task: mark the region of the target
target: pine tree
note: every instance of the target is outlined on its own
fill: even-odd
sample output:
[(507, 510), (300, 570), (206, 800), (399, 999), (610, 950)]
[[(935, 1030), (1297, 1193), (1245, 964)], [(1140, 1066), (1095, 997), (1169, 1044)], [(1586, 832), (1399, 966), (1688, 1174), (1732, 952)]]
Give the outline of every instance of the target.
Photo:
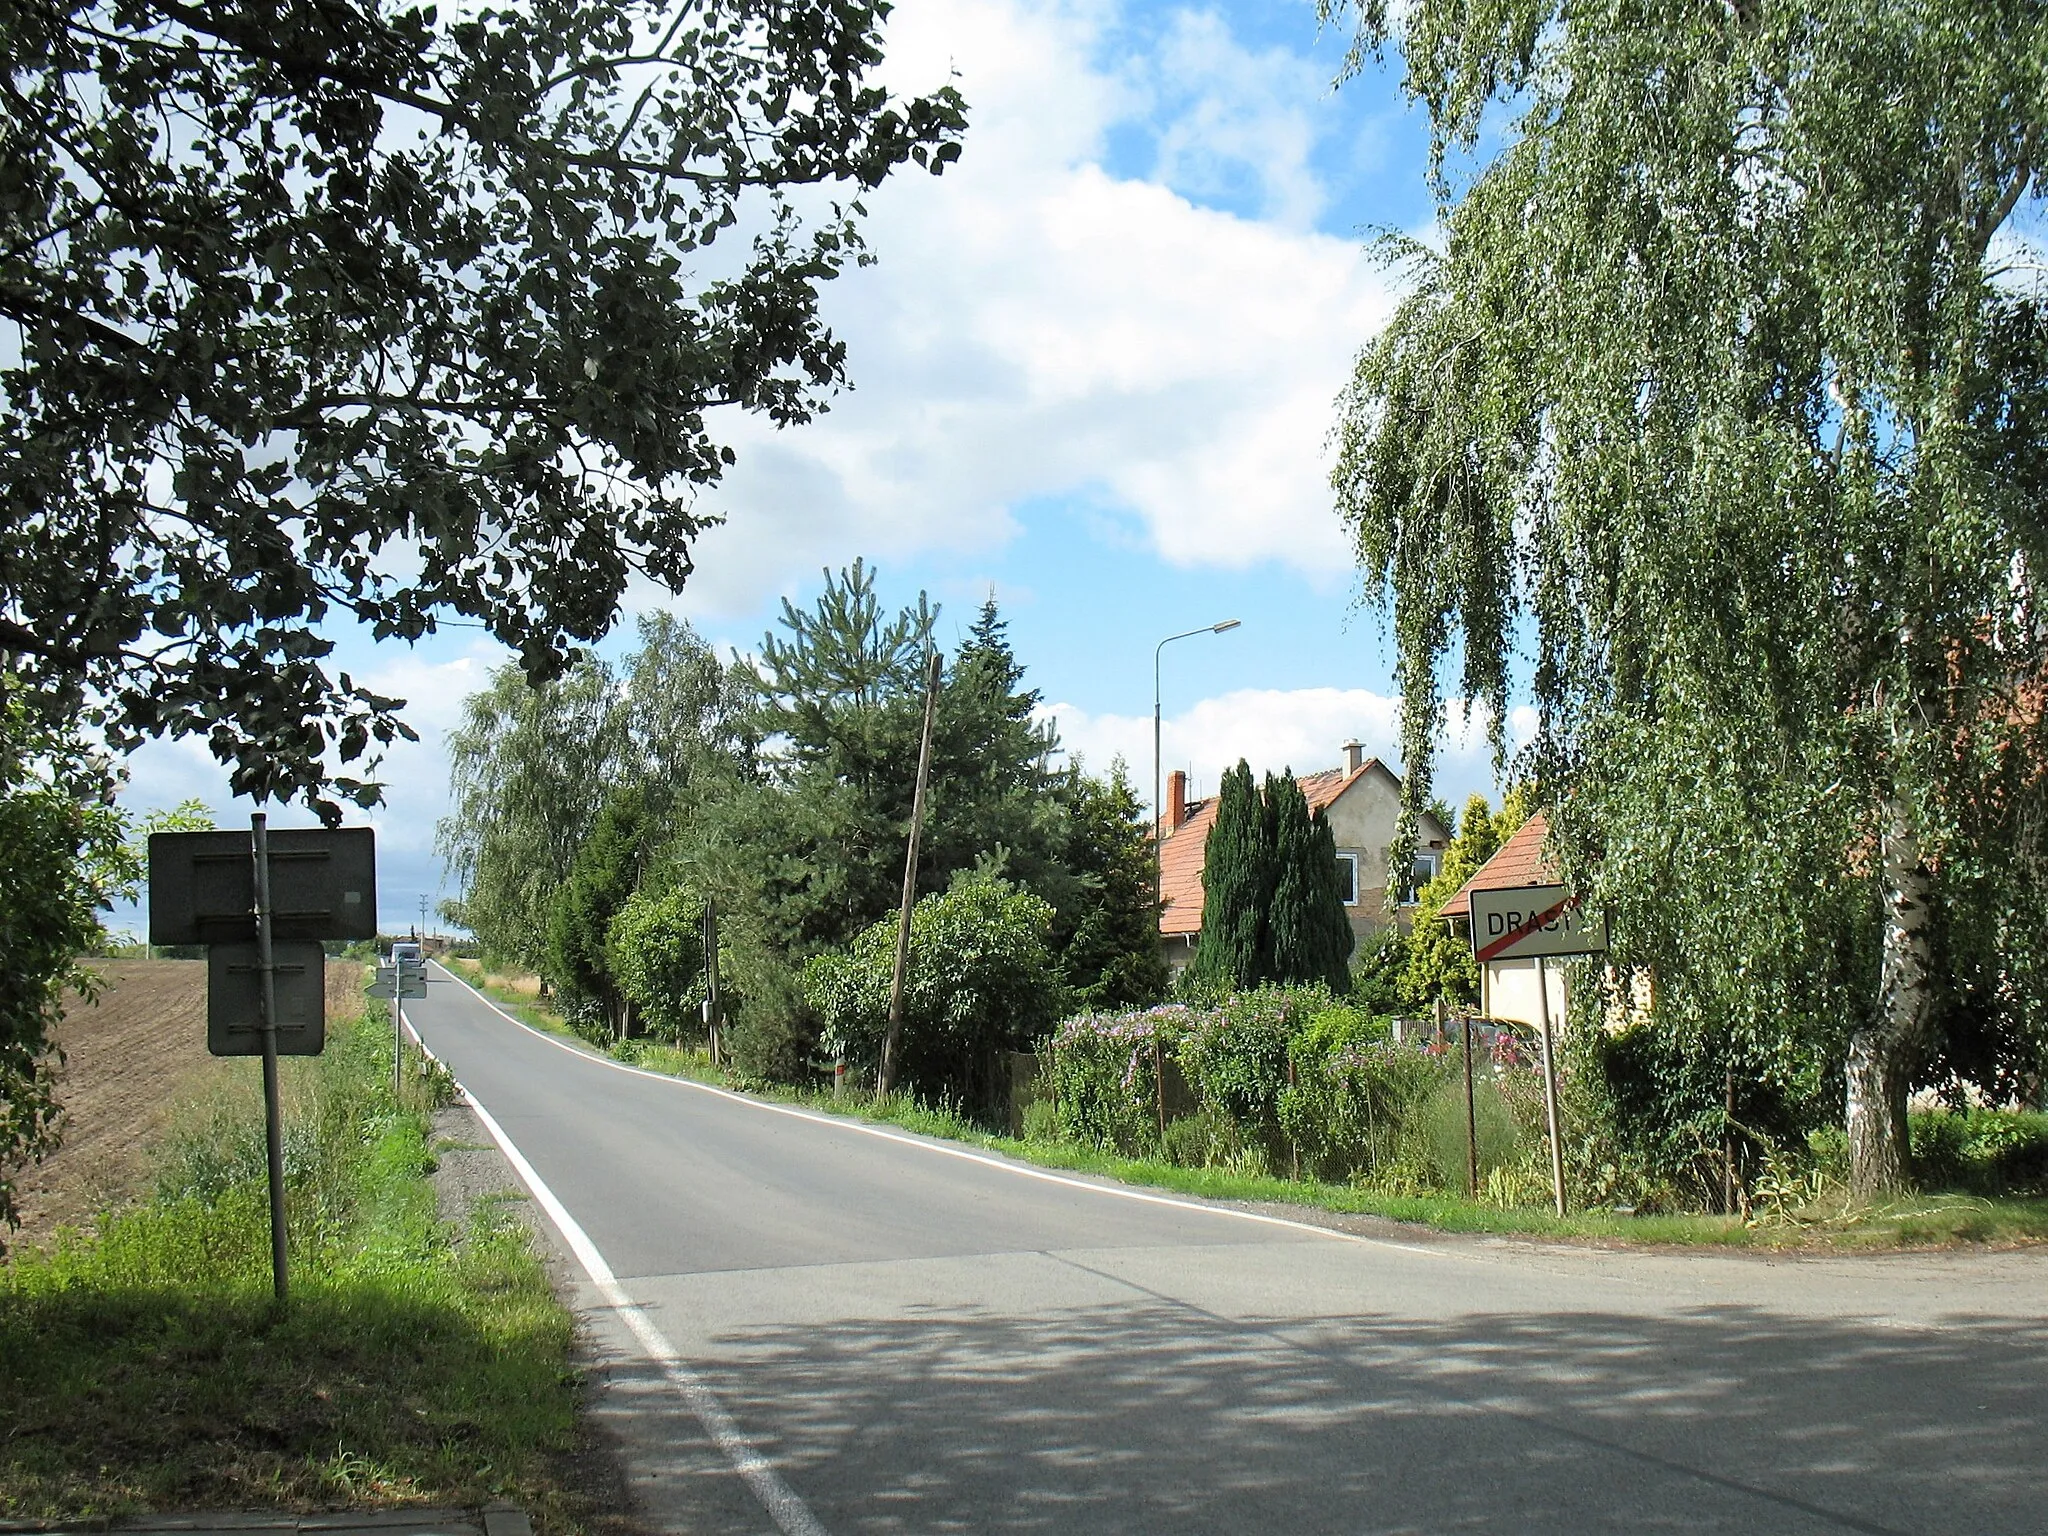
[(1207, 837), (1202, 878), (1205, 895), (1202, 931), (1192, 968), (1199, 978), (1231, 987), (1249, 987), (1264, 979), (1269, 950), (1265, 918), (1272, 899), (1274, 883), (1272, 823), (1247, 761), (1242, 760), (1222, 777), (1217, 818)]

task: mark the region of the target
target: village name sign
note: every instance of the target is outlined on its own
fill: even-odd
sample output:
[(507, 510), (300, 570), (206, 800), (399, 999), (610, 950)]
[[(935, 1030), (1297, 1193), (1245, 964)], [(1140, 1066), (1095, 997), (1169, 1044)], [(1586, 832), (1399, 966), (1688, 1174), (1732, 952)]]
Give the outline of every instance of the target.
[(1479, 962), (1604, 953), (1609, 945), (1605, 918), (1588, 914), (1560, 883), (1487, 890), (1475, 889), (1470, 894), (1472, 944)]

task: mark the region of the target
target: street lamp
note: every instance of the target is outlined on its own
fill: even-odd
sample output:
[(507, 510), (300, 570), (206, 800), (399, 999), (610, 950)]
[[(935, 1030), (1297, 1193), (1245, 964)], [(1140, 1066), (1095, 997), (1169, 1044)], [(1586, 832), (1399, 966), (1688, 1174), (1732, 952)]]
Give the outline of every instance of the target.
[(1217, 623), (1166, 637), (1155, 648), (1154, 750), (1154, 799), (1155, 926), (1163, 915), (1163, 830), (1161, 770), (1161, 714), (1160, 661), (1164, 646), (1175, 641), (1206, 633), (1221, 634), (1240, 626), (1241, 620), (1232, 618)]

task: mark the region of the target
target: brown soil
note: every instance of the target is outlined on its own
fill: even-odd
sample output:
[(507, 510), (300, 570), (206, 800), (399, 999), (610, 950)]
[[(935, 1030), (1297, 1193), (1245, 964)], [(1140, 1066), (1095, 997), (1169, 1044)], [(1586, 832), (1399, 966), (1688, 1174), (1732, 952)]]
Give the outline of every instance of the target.
[[(63, 1056), (56, 1093), (64, 1111), (57, 1151), (19, 1172), (15, 1181), (22, 1226), (10, 1235), (0, 1228), (0, 1245), (45, 1246), (61, 1226), (85, 1226), (101, 1211), (120, 1208), (148, 1195), (155, 1175), (154, 1152), (167, 1127), (172, 1105), (204, 1092), (219, 1075), (250, 1069), (250, 1063), (212, 1058), (205, 1041), (206, 966), (199, 960), (106, 960), (89, 962), (106, 984), (97, 1005), (73, 999), (55, 1037)], [(354, 1007), (362, 983), (359, 964), (331, 960), (327, 967), (327, 1006), (330, 1019), (340, 1006)]]

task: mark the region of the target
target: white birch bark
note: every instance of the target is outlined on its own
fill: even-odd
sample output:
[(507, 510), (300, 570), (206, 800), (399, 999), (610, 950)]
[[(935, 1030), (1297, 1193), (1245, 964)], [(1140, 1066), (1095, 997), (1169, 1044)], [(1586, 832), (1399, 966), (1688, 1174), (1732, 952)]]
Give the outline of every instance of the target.
[(1846, 1069), (1847, 1115), (1852, 1194), (1860, 1203), (1881, 1200), (1903, 1192), (1909, 1184), (1906, 1100), (1914, 1054), (1922, 1043), (1928, 1020), (1932, 876), (1923, 859), (1909, 807), (1895, 793), (1884, 802), (1881, 844), (1884, 923), (1880, 981), (1873, 1017), (1851, 1037)]

